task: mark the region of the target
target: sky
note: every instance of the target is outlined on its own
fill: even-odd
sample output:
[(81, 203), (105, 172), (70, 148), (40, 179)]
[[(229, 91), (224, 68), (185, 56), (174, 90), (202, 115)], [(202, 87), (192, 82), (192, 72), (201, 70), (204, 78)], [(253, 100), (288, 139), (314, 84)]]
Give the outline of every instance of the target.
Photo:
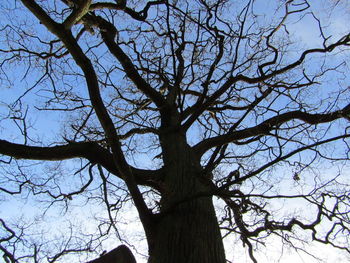
[[(138, 222), (136, 213), (132, 209), (132, 207), (126, 207), (124, 212), (120, 214), (119, 223), (121, 234), (127, 236), (132, 235), (130, 243), (136, 247), (143, 253), (146, 254), (145, 242)], [(280, 257), (281, 250), (280, 243), (277, 239), (276, 241), (271, 242), (267, 248), (268, 253), (273, 253), (273, 257), (275, 261), (265, 257), (263, 248), (259, 253), (259, 262), (263, 263), (274, 262), (292, 263), (301, 262), (315, 263), (320, 261), (315, 260), (311, 257), (304, 254), (295, 253), (292, 248), (289, 252), (286, 248), (284, 255)], [(349, 4), (340, 3), (333, 13), (331, 17), (323, 17), (324, 21), (329, 23), (326, 30), (328, 35), (332, 35), (332, 39), (337, 39), (337, 37), (348, 30), (348, 26), (350, 19), (350, 13)], [(61, 130), (56, 128), (63, 120), (59, 115), (52, 115), (49, 117), (44, 113), (38, 115), (32, 120), (40, 129), (38, 138), (46, 134), (50, 137), (55, 134), (60, 134)], [(318, 34), (314, 26), (311, 26), (306, 22), (311, 20), (311, 17), (306, 17), (304, 21), (300, 23), (295, 23), (294, 28), (293, 36), (302, 43), (301, 45), (309, 46), (313, 45)], [(232, 241), (228, 240), (225, 244), (228, 259), (235, 263), (241, 263), (250, 262), (246, 250), (242, 248), (238, 239), (238, 246), (232, 246)], [(329, 263), (336, 262), (343, 262), (346, 257), (343, 253), (321, 245), (315, 245), (312, 249), (321, 257), (325, 257), (325, 262)], [(17, 129), (13, 122), (4, 120), (0, 125), (0, 136), (10, 139), (14, 141), (21, 142), (19, 136), (15, 136), (11, 129)], [(15, 97), (17, 93), (14, 87), (10, 89), (4, 85), (0, 85), (0, 90), (1, 94), (8, 101), (12, 101)], [(318, 2), (314, 6), (318, 14), (322, 16), (329, 7), (327, 4), (328, 0), (322, 3)], [(31, 215), (30, 211), (34, 211), (38, 207), (28, 202), (21, 205), (21, 211), (25, 211), (27, 216)], [(1, 203), (0, 216), (10, 216), (10, 212), (18, 212), (12, 210), (7, 204)], [(73, 214), (77, 215), (86, 214), (86, 218), (82, 221), (87, 220), (90, 213), (97, 215), (97, 211), (84, 211), (76, 207)], [(6, 110), (0, 102), (0, 109), (2, 116), (6, 116)], [(146, 262), (145, 258), (140, 255), (136, 255), (139, 263)], [(113, 248), (115, 244), (106, 240), (106, 247)], [(50, 219), (56, 224), (59, 219), (59, 215)], [(14, 86), (20, 87), (19, 83), (21, 79), (18, 79)], [(24, 74), (23, 69), (16, 73), (20, 75)], [(264, 5), (266, 5), (266, 1), (259, 0)], [(71, 168), (68, 164), (68, 169), (73, 169), (73, 163)], [(38, 174), (43, 171), (34, 171)], [(344, 82), (349, 82), (347, 78)], [(61, 229), (56, 229), (57, 233)], [(274, 252), (270, 252), (272, 247)], [(34, 212), (33, 215), (38, 216)]]

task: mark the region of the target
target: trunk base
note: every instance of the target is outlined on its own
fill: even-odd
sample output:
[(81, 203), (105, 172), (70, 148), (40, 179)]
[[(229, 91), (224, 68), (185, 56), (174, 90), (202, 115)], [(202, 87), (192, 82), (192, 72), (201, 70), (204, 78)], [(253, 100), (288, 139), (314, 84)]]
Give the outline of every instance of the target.
[(226, 263), (225, 256), (221, 235), (211, 198), (206, 197), (202, 197), (177, 206), (175, 209), (161, 219), (157, 227), (158, 230), (148, 263)]

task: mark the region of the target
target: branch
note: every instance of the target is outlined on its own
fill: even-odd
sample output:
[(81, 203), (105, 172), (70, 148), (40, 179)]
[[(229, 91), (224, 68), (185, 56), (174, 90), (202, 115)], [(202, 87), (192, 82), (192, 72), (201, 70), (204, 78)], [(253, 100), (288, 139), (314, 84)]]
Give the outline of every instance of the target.
[(82, 4), (80, 5), (75, 7), (72, 12), (67, 18), (64, 22), (63, 24), (65, 28), (65, 29), (69, 29), (80, 20), (81, 20), (83, 16), (89, 12), (89, 10), (92, 0), (79, 0), (81, 1), (77, 1)]
[(160, 108), (165, 104), (165, 101), (161, 94), (151, 87), (140, 75), (131, 60), (120, 47), (115, 41), (115, 38), (117, 34), (117, 30), (113, 24), (107, 21), (101, 17), (95, 17), (101, 32), (102, 37), (107, 47), (111, 53), (115, 56), (122, 66), (125, 72), (129, 79), (131, 79), (138, 89), (144, 93), (148, 97)]
[(270, 131), (274, 129), (278, 126), (289, 121), (297, 119), (309, 124), (317, 124), (330, 122), (337, 119), (342, 118), (349, 119), (350, 111), (350, 104), (349, 104), (341, 110), (338, 110), (330, 113), (322, 114), (310, 114), (305, 112), (299, 111), (293, 111), (278, 115), (267, 120), (263, 122), (256, 126), (237, 131), (233, 131), (229, 133), (204, 140), (196, 145), (194, 147), (195, 151), (201, 156), (208, 150), (213, 147), (224, 145), (234, 141), (236, 141), (252, 137), (262, 135), (268, 135)]
[[(251, 84), (261, 83), (276, 76), (284, 73), (290, 70), (295, 68), (303, 63), (305, 59), (309, 54), (320, 53), (328, 53), (332, 51), (336, 48), (340, 46), (350, 46), (350, 33), (341, 38), (336, 42), (324, 48), (317, 48), (311, 49), (304, 51), (296, 61), (286, 66), (279, 69), (274, 70), (269, 74), (263, 75), (256, 77), (251, 77), (239, 74), (235, 76), (230, 76), (221, 87), (216, 90), (215, 92), (202, 103), (189, 108), (187, 114), (183, 116), (185, 118), (189, 117), (183, 125), (183, 128), (187, 130), (198, 118), (207, 108), (213, 105), (217, 99), (221, 96), (230, 88), (236, 83), (241, 81), (246, 83)], [(187, 115), (192, 114), (189, 116)]]
[(81, 69), (83, 71), (92, 105), (101, 124), (106, 134), (107, 140), (116, 159), (119, 172), (123, 175), (128, 169), (128, 165), (123, 155), (117, 133), (114, 125), (103, 102), (99, 89), (98, 80), (94, 69), (92, 63), (78, 44), (72, 33), (68, 31), (51, 19), (39, 5), (33, 1), (29, 0), (22, 0), (23, 4), (55, 35), (62, 41), (76, 63)]
[(124, 134), (119, 136), (120, 139), (126, 139), (136, 134), (145, 134), (149, 133), (158, 134), (158, 131), (156, 129), (147, 127), (145, 128), (133, 128), (128, 131)]
[(128, 7), (126, 7), (126, 1), (118, 1), (118, 3), (117, 4), (106, 2), (95, 3), (90, 6), (90, 10), (105, 9), (122, 10), (134, 19), (140, 21), (144, 21), (146, 20), (148, 15), (148, 11), (151, 6), (156, 5), (165, 4), (165, 0), (161, 1), (151, 1), (147, 2), (144, 8), (140, 11), (136, 11)]
[(90, 152), (94, 151), (95, 143), (90, 142), (78, 143), (72, 143), (65, 145), (60, 146), (44, 147), (30, 146), (19, 144), (9, 142), (5, 140), (0, 140), (0, 154), (6, 155), (18, 159), (43, 160), (53, 161), (69, 159), (79, 157), (85, 157)]
[[(13, 143), (4, 140), (0, 140), (0, 154), (12, 157), (16, 159), (41, 160), (46, 161), (59, 161), (76, 158), (84, 158), (88, 160), (92, 163), (100, 164), (102, 166), (111, 173), (121, 178), (112, 156), (110, 152), (94, 142), (76, 142), (63, 145), (48, 147), (31, 146)], [(161, 176), (161, 170), (153, 171), (131, 168), (136, 180), (137, 184), (149, 186), (158, 189), (157, 181)]]
[(94, 3), (90, 5), (90, 9), (91, 11), (103, 9), (117, 10), (121, 10), (125, 8), (126, 1), (118, 1), (118, 3), (102, 2)]
[(218, 195), (219, 196), (223, 195), (223, 196), (227, 195), (230, 196), (230, 190), (226, 191), (225, 189), (227, 189), (231, 186), (235, 184), (239, 184), (256, 175), (271, 167), (276, 164), (280, 162), (288, 159), (297, 154), (306, 150), (311, 149), (318, 146), (346, 138), (350, 138), (350, 134), (344, 134), (346, 135), (342, 135), (313, 143), (314, 144), (307, 145), (303, 147), (298, 148), (284, 155), (282, 155), (270, 161), (259, 168), (247, 174), (229, 182), (221, 186), (217, 189)]
[[(108, 145), (109, 145), (113, 154), (113, 161), (117, 168), (119, 176), (124, 179), (124, 180), (132, 197), (140, 216), (141, 221), (145, 227), (146, 233), (148, 240), (150, 235), (152, 219), (151, 218), (152, 213), (148, 208), (138, 187), (133, 171), (127, 162), (121, 147), (121, 144), (113, 122), (105, 106), (99, 89), (99, 85), (96, 73), (90, 59), (86, 55), (70, 31), (65, 30), (62, 26), (53, 21), (35, 1), (31, 0), (21, 0), (24, 5), (54, 34), (62, 41), (76, 63), (81, 69), (84, 74), (90, 99), (99, 121), (106, 135)], [(127, 66), (131, 65), (131, 72), (136, 74), (135, 76), (137, 80), (142, 82), (139, 85), (147, 84), (138, 74), (129, 58), (124, 54), (118, 46), (116, 49), (117, 52), (121, 51), (120, 53), (123, 66)], [(109, 43), (114, 44), (114, 37), (116, 33), (114, 26), (101, 18), (101, 21), (105, 21), (107, 25), (107, 28), (102, 28), (103, 30), (112, 28), (112, 37), (106, 34), (108, 32), (101, 32), (103, 36), (108, 39)], [(148, 92), (150, 87), (147, 86), (141, 91)], [(153, 95), (158, 92), (152, 89)], [(160, 94), (157, 98), (161, 98)]]

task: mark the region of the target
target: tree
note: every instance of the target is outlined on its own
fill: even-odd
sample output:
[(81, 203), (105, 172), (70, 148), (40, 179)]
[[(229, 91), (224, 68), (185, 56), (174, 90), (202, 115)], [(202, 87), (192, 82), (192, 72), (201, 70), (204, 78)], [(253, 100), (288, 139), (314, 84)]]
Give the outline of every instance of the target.
[[(5, 262), (56, 262), (67, 258), (80, 253), (96, 251), (114, 234), (121, 239), (117, 218), (123, 206), (131, 202), (136, 209), (147, 240), (149, 263), (172, 262), (225, 263), (223, 238), (237, 237), (247, 250), (252, 261), (257, 262), (256, 252), (271, 238), (278, 237), (280, 242), (299, 250), (305, 250), (300, 245), (311, 240), (349, 251), (349, 183), (345, 171), (349, 155), (349, 123), (350, 113), (347, 60), (350, 35), (347, 31), (340, 36), (329, 30), (316, 12), (318, 7), (304, 0), (272, 1), (213, 1), (102, 1), (80, 0), (43, 1), (21, 0), (2, 3), (3, 20), (1, 24), (1, 82), (14, 94), (20, 89), (17, 98), (3, 98), (0, 150), (2, 168), (0, 186), (2, 200), (19, 197), (36, 201), (46, 208), (33, 226), (24, 220), (14, 222), (2, 215), (0, 246)], [(65, 239), (48, 241), (35, 229), (63, 205), (62, 215), (77, 206), (92, 207), (98, 211), (104, 205), (105, 211), (79, 234), (77, 224), (61, 222), (60, 228), (66, 227), (68, 233)], [(297, 24), (309, 22), (311, 42), (299, 43)], [(308, 209), (312, 213), (302, 213), (293, 207)], [(88, 234), (87, 228), (98, 229), (94, 234)]]

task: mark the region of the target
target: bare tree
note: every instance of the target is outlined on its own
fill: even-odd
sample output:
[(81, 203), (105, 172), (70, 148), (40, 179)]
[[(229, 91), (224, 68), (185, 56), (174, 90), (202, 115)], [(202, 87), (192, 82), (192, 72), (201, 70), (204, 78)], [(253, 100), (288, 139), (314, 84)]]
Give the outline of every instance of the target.
[[(1, 87), (2, 91), (0, 152), (2, 156), (0, 182), (1, 219), (0, 246), (5, 262), (82, 262), (95, 257), (107, 241), (132, 245), (127, 235), (120, 233), (119, 217), (124, 207), (131, 204), (136, 208), (148, 246), (148, 262), (225, 263), (226, 259), (223, 240), (237, 237), (235, 245), (243, 244), (253, 262), (259, 261), (255, 251), (269, 251), (268, 240), (278, 238), (281, 245), (309, 253), (306, 246), (311, 240), (332, 246), (349, 252), (350, 200), (349, 175), (345, 172), (349, 158), (349, 137), (350, 99), (348, 58), (350, 41), (350, 32), (331, 32), (316, 12), (317, 7), (305, 0), (271, 1), (206, 1), (162, 1), (22, 0), (18, 1), (2, 1), (1, 42)], [(39, 206), (40, 217), (31, 222), (11, 218), (18, 197)], [(309, 27), (309, 41), (300, 42), (299, 24)], [(116, 251), (130, 251), (124, 246), (99, 258), (95, 262), (109, 262)], [(98, 212), (94, 219), (84, 219), (86, 210)], [(46, 232), (41, 230), (46, 223), (52, 229)], [(65, 214), (71, 221), (60, 220)], [(80, 217), (73, 213), (74, 209), (81, 213)], [(22, 211), (28, 215), (34, 211)]]

